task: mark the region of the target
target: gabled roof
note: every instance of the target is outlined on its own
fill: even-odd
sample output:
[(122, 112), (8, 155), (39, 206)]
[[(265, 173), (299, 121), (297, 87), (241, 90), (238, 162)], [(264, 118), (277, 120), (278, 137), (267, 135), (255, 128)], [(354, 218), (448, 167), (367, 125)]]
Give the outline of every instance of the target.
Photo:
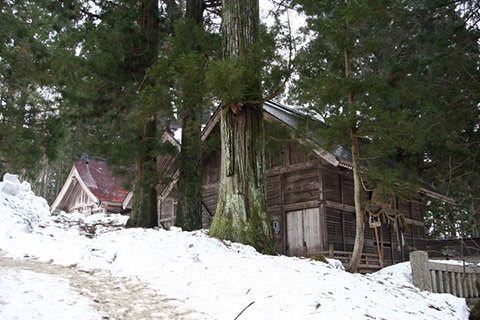
[(114, 176), (107, 166), (106, 162), (102, 161), (96, 161), (88, 160), (88, 161), (79, 160), (74, 165), (86, 186), (95, 196), (98, 200), (122, 204), (129, 192), (122, 187), (123, 179)]
[[(296, 131), (312, 142), (316, 145), (315, 153), (323, 159), (335, 167), (340, 166), (348, 169), (352, 169), (352, 155), (350, 147), (345, 145), (341, 145), (332, 150), (323, 149), (327, 142), (322, 140), (321, 135), (313, 133), (319, 130), (327, 130), (328, 128), (322, 121), (314, 119), (296, 110), (287, 107), (272, 101), (268, 101), (263, 104), (265, 117), (269, 117), (274, 118)], [(430, 184), (420, 180), (421, 185), (420, 192), (431, 197), (452, 203), (456, 203), (455, 199), (445, 195), (439, 190)], [(220, 119), (220, 108), (218, 108), (207, 123), (202, 133), (202, 140), (205, 140), (219, 121)], [(366, 164), (360, 164), (366, 167)], [(360, 143), (366, 143), (365, 141)]]
[(113, 205), (121, 206), (129, 192), (122, 187), (123, 180), (119, 177), (115, 177), (104, 161), (80, 160), (74, 163), (65, 183), (51, 206), (51, 211), (56, 211), (57, 209), (64, 210), (73, 193), (77, 193), (80, 187), (94, 203), (100, 204), (102, 202), (107, 202)]

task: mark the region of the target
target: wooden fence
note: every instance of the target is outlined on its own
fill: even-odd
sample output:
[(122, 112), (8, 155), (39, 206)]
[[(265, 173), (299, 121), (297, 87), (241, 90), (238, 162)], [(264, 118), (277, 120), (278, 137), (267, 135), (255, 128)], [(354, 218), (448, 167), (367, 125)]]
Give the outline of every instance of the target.
[(410, 253), (410, 260), (412, 271), (413, 284), (421, 289), (436, 293), (449, 293), (462, 298), (476, 298), (480, 297), (476, 284), (480, 276), (480, 267), (472, 265), (455, 265), (429, 261), (428, 254), (424, 251), (415, 251)]
[[(358, 268), (360, 273), (365, 273), (377, 271), (381, 268), (379, 254), (363, 253), (361, 255), (360, 262)], [(335, 251), (332, 244), (331, 246), (330, 244), (329, 251), (324, 251), (318, 252), (326, 257), (339, 260), (345, 265), (350, 261), (353, 252), (341, 251)]]

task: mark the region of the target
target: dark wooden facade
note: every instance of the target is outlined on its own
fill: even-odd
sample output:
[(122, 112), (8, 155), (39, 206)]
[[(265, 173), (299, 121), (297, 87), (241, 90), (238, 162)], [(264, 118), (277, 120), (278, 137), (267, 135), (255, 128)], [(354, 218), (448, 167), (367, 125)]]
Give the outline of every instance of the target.
[[(267, 148), (266, 154), (267, 164), (267, 205), (273, 228), (276, 247), (279, 253), (294, 256), (315, 256), (320, 254), (332, 256), (348, 261), (348, 256), (353, 250), (355, 234), (355, 221), (352, 171), (348, 161), (348, 157), (327, 152), (311, 140), (295, 137), (293, 134), (278, 140), (267, 133), (267, 139), (275, 140), (274, 147)], [(376, 235), (367, 218), (366, 227), (363, 265), (372, 269), (379, 265), (379, 247), (383, 257), (383, 265), (388, 265), (402, 261), (408, 260), (409, 252), (425, 248), (422, 199), (419, 193), (416, 199), (393, 199), (392, 204), (382, 206), (390, 218), (401, 216), (408, 226), (400, 228), (398, 224), (388, 219), (378, 226)], [(214, 115), (204, 130), (203, 138), (215, 146), (205, 155), (203, 167), (203, 191), (202, 196), (205, 228), (209, 228), (217, 207), (220, 173), (220, 144), (218, 122)], [(175, 188), (174, 183), (168, 188), (164, 188), (159, 197), (159, 216), (164, 227), (173, 224), (166, 220), (175, 216)], [(275, 105), (264, 107), (266, 123), (280, 123), (290, 131), (294, 131), (293, 111)], [(381, 207), (376, 207), (371, 210), (376, 213)]]
[[(350, 169), (339, 167), (335, 168), (321, 159), (312, 152), (307, 152), (295, 141), (285, 145), (282, 151), (275, 151), (276, 157), (267, 157), (275, 160), (275, 164), (271, 162), (267, 171), (267, 200), (268, 210), (274, 229), (274, 237), (277, 251), (282, 254), (298, 256), (325, 254), (333, 245), (334, 253), (352, 252), (355, 235), (355, 222), (352, 173)], [(393, 223), (379, 226), (379, 240), (385, 265), (407, 260), (410, 251), (425, 248), (423, 214), (421, 200), (396, 201), (396, 208), (389, 208), (391, 215), (402, 212), (406, 218), (408, 226), (405, 233), (397, 227), (395, 232)], [(210, 213), (215, 214), (218, 197), (220, 166), (220, 151), (215, 151), (205, 159), (203, 181), (203, 202)], [(364, 252), (378, 257), (375, 233), (369, 226), (367, 220)], [(204, 227), (208, 227), (211, 220), (206, 218)]]

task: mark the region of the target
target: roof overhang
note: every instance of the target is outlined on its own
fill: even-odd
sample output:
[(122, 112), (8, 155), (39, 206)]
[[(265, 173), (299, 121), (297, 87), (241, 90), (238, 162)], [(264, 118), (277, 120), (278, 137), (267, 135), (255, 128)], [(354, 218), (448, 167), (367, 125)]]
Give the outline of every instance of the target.
[(220, 105), (215, 111), (206, 124), (203, 130), (202, 129), (201, 137), (202, 141), (205, 141), (209, 135), (213, 130), (215, 128), (216, 124), (220, 122), (220, 119), (222, 108)]
[(91, 192), (85, 184), (83, 180), (82, 180), (78, 171), (74, 165), (71, 170), (68, 176), (64, 185), (63, 185), (61, 190), (52, 204), (50, 208), (51, 212), (55, 212), (59, 206), (62, 202), (74, 180), (76, 180), (87, 195), (93, 202), (98, 203), (100, 202), (98, 198)]
[[(342, 167), (349, 170), (353, 170), (353, 166), (351, 162), (344, 159), (340, 159), (332, 153), (323, 148), (319, 143), (315, 141), (310, 137), (304, 135), (304, 138), (300, 138), (297, 140), (305, 142), (307, 140), (315, 145), (314, 152), (317, 156), (324, 160), (328, 163), (335, 167)], [(222, 109), (220, 105), (210, 118), (202, 131), (201, 138), (204, 142), (220, 121)], [(425, 188), (420, 188), (418, 192), (433, 198), (438, 199), (453, 204), (457, 204), (457, 200)], [(276, 119), (286, 126), (296, 131), (299, 131), (286, 121), (280, 118), (273, 113), (264, 108), (264, 119)], [(167, 195), (171, 191), (178, 178), (177, 176), (164, 191)], [(267, 101), (265, 103), (271, 108), (279, 108), (278, 104)], [(290, 112), (295, 115), (297, 112), (291, 110)], [(177, 140), (170, 136), (175, 142)]]
[(439, 193), (422, 187), (419, 190), (420, 193), (435, 199), (447, 202), (448, 203), (455, 205), (458, 205), (458, 201), (450, 197), (443, 195)]
[(179, 142), (167, 131), (165, 131), (162, 136), (162, 142), (164, 142), (164, 143), (168, 141), (169, 142), (174, 146), (175, 146), (179, 153), (181, 150), (181, 146)]
[(131, 202), (133, 198), (133, 193), (131, 190), (127, 195), (122, 204), (122, 207), (124, 210), (128, 208), (129, 209), (131, 209)]

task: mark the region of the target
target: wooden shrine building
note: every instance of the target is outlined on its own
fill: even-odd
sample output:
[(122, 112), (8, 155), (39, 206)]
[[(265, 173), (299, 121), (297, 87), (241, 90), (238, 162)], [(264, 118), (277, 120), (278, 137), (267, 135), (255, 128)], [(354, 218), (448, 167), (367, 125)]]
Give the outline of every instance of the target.
[[(318, 139), (305, 136), (296, 136), (295, 132), (304, 131), (304, 115), (276, 103), (266, 102), (264, 106), (264, 117), (266, 121), (267, 199), (268, 212), (271, 219), (276, 248), (279, 253), (294, 256), (313, 256), (321, 254), (347, 261), (353, 249), (355, 234), (355, 221), (351, 153), (348, 147), (341, 146), (332, 151), (325, 150)], [(382, 265), (388, 265), (407, 260), (410, 251), (425, 249), (423, 196), (428, 196), (451, 202), (455, 202), (430, 186), (424, 185), (415, 197), (408, 199), (394, 198), (391, 204), (372, 207), (366, 213), (366, 228), (364, 248), (361, 265), (364, 270), (375, 269)], [(204, 227), (208, 228), (216, 211), (220, 177), (220, 145), (219, 130), (220, 112), (218, 109), (207, 123), (202, 133), (202, 139), (214, 147), (204, 156), (203, 173), (203, 217)], [(158, 168), (174, 179), (170, 183), (159, 185), (158, 201), (159, 225), (167, 228), (174, 223), (176, 206), (177, 158), (170, 156), (163, 156), (158, 159)], [(280, 126), (284, 131), (283, 138), (269, 136), (268, 127)], [(180, 143), (171, 135), (166, 133), (163, 139), (169, 141), (180, 150)], [(378, 253), (382, 254), (382, 264)]]
[(130, 211), (127, 204), (131, 198), (131, 194), (122, 187), (123, 180), (119, 177), (115, 177), (104, 161), (95, 161), (83, 156), (83, 159), (75, 162), (70, 172), (64, 185), (51, 206), (51, 212), (54, 213), (62, 211), (69, 213), (74, 212), (78, 212), (86, 214), (101, 213), (120, 213)]

